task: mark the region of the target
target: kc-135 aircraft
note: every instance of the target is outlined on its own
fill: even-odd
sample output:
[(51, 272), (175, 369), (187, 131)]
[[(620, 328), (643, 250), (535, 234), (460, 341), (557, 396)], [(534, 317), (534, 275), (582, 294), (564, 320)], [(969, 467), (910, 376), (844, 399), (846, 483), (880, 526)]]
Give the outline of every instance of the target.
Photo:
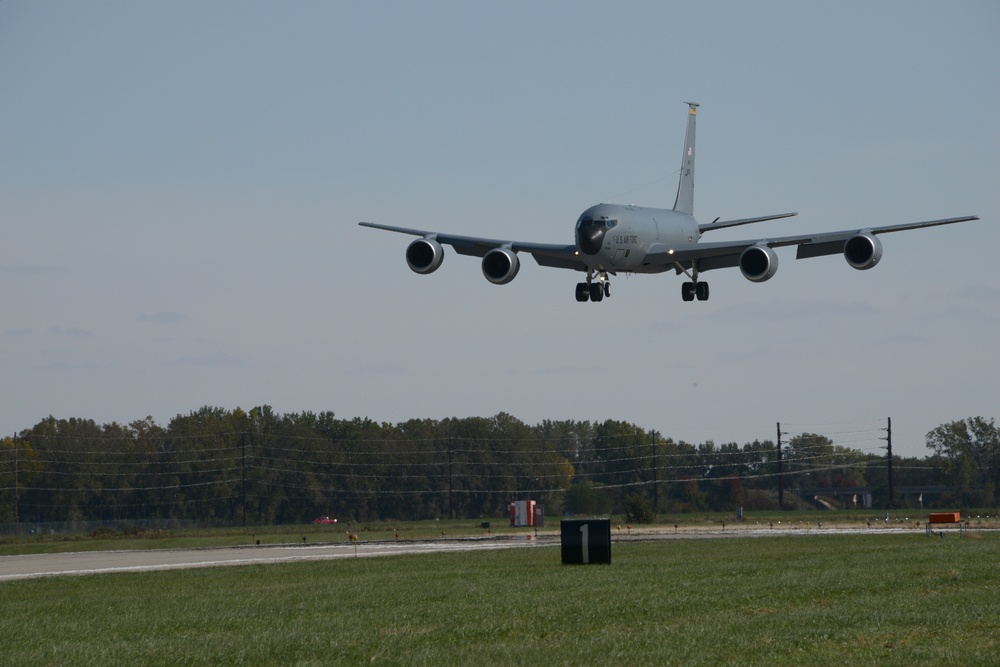
[(442, 245), (450, 245), (458, 254), (482, 257), (482, 272), (490, 283), (501, 285), (511, 282), (520, 270), (518, 252), (530, 253), (539, 265), (585, 272), (585, 281), (576, 285), (576, 300), (598, 302), (611, 295), (609, 277), (622, 273), (660, 273), (672, 270), (691, 279), (681, 285), (683, 301), (708, 300), (710, 286), (699, 279), (701, 273), (713, 269), (739, 267), (744, 277), (753, 282), (763, 282), (774, 276), (779, 263), (774, 248), (797, 245), (797, 259), (842, 253), (850, 266), (861, 271), (877, 265), (883, 252), (879, 234), (977, 220), (977, 215), (875, 227), (864, 227), (828, 233), (812, 233), (772, 238), (767, 236), (737, 241), (701, 242), (702, 234), (720, 229), (793, 216), (787, 213), (701, 224), (693, 217), (696, 112), (699, 104), (687, 102), (689, 109), (678, 189), (673, 209), (646, 208), (632, 205), (598, 204), (583, 211), (576, 223), (573, 245), (549, 244), (474, 237), (363, 222), (359, 225), (417, 236), (404, 253), (409, 268), (420, 275), (437, 271), (444, 258)]

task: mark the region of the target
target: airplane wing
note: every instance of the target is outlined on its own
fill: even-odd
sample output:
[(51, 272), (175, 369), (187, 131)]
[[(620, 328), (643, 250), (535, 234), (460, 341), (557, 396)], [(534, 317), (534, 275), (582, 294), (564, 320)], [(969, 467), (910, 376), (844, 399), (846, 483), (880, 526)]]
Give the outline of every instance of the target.
[(433, 239), (442, 244), (452, 246), (457, 253), (470, 256), (483, 257), (486, 253), (495, 248), (508, 247), (515, 252), (525, 252), (531, 254), (538, 264), (542, 266), (586, 271), (588, 267), (577, 257), (575, 245), (543, 244), (457, 235), (365, 222), (360, 222), (359, 225), (367, 227)]
[(791, 213), (775, 214), (764, 216), (726, 221), (715, 221), (711, 223), (699, 225), (699, 232), (704, 233), (702, 232), (731, 227), (791, 217), (798, 215), (796, 211)]
[(676, 249), (663, 249), (646, 255), (644, 267), (663, 266), (665, 271), (672, 267), (679, 273), (690, 268), (695, 261), (700, 271), (738, 266), (741, 252), (752, 246), (763, 245), (773, 248), (798, 245), (796, 259), (801, 259), (842, 253), (848, 240), (860, 234), (880, 234), (979, 220), (978, 216), (965, 216), (937, 220), (872, 227), (814, 234), (804, 234), (774, 238), (764, 238), (726, 242), (700, 243)]

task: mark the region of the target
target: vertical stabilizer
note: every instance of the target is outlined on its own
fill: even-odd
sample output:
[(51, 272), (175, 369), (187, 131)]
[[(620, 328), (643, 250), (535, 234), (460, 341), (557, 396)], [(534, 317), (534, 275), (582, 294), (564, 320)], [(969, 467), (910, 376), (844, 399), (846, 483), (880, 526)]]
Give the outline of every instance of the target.
[(694, 183), (695, 147), (696, 110), (699, 105), (695, 103), (687, 103), (689, 107), (689, 114), (684, 143), (684, 147), (678, 188), (676, 200), (673, 208), (676, 211), (693, 215), (693, 197)]

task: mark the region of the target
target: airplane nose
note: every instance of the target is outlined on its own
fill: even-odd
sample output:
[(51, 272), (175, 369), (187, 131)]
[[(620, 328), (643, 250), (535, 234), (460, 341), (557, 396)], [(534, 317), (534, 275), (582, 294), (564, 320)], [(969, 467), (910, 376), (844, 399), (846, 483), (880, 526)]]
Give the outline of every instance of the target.
[(588, 255), (596, 255), (601, 249), (606, 230), (602, 227), (595, 225), (582, 225), (578, 228), (577, 235), (578, 245), (582, 252)]

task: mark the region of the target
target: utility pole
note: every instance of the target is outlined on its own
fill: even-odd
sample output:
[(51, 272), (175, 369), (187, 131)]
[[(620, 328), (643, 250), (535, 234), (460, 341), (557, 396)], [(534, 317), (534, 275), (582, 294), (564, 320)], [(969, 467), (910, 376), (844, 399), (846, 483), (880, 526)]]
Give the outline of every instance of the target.
[(242, 481), (241, 485), (242, 493), (242, 524), (245, 529), (247, 524), (246, 519), (246, 438), (246, 430), (241, 435), (242, 463)]
[(890, 507), (894, 500), (893, 458), (892, 449), (892, 438), (891, 417), (887, 419), (887, 435), (885, 439), (887, 442), (887, 462), (888, 484), (888, 495)]
[(452, 475), (453, 471), (453, 451), (449, 442), (448, 455), (448, 493), (449, 515), (451, 519), (455, 519), (455, 515), (453, 503), (453, 479)]
[(777, 424), (777, 452), (778, 474), (778, 500), (780, 509), (784, 509), (784, 481), (782, 455), (782, 444), (781, 439), (782, 433), (780, 427), (780, 421)]
[(659, 435), (655, 433), (652, 440), (652, 469), (653, 491), (653, 508), (654, 514), (658, 512), (657, 465), (656, 458), (656, 445)]
[(14, 463), (14, 513), (15, 535), (19, 535), (19, 514), (18, 510), (19, 500), (19, 469), (18, 446), (18, 437), (16, 433), (13, 437)]

